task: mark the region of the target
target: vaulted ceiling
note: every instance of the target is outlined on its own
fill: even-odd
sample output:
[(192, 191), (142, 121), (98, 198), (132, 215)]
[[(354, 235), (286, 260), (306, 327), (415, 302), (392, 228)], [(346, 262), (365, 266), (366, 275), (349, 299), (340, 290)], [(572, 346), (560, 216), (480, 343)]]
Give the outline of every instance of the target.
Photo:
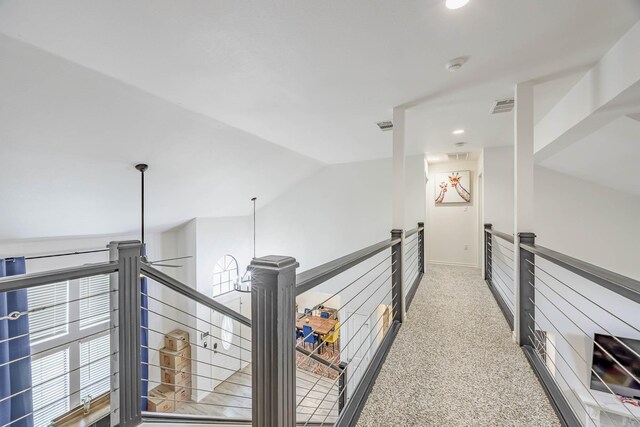
[[(390, 118), (393, 106), (408, 105), (408, 154), (452, 150), (452, 128), (465, 127), (468, 149), (512, 144), (511, 116), (490, 116), (491, 101), (511, 96), (514, 83), (533, 79), (537, 84), (536, 117), (543, 115), (640, 17), (640, 4), (634, 0), (606, 2), (599, 0), (474, 0), (460, 10), (445, 9), (443, 0), (389, 2), (385, 0), (314, 1), (156, 0), (62, 0), (0, 0), (0, 129), (3, 199), (12, 206), (10, 214), (3, 208), (0, 239), (128, 231), (136, 228), (137, 176), (131, 165), (141, 161), (149, 162), (150, 227), (164, 229), (194, 216), (222, 216), (249, 213), (248, 199), (258, 193), (263, 204), (305, 176), (328, 164), (390, 157), (391, 133), (381, 133), (374, 123)], [(447, 72), (445, 62), (459, 56), (469, 57), (466, 65), (456, 73)]]

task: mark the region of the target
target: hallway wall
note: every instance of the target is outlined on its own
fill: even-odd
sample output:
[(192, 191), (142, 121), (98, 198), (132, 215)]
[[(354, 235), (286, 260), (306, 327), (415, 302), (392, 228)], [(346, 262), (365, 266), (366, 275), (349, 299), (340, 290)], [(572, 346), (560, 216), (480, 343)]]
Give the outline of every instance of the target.
[[(427, 186), (428, 231), (427, 236), (428, 247), (427, 251), (429, 263), (434, 263), (471, 266), (478, 267), (478, 255), (479, 251), (478, 226), (479, 204), (477, 199), (478, 191), (478, 182), (477, 173), (480, 169), (476, 160), (463, 161), (429, 164), (429, 179)], [(472, 198), (471, 204), (457, 205), (435, 205), (435, 197), (436, 173), (470, 169), (471, 183), (470, 191)]]
[[(302, 271), (388, 238), (392, 227), (392, 159), (377, 160), (331, 165), (295, 185), (257, 212), (257, 255), (277, 254), (294, 256), (300, 263), (298, 271)], [(419, 221), (424, 221), (425, 210), (424, 189), (424, 165), (423, 156), (411, 156), (406, 158), (406, 187), (407, 203), (405, 207), (406, 229), (414, 228)]]
[(484, 161), (483, 169), (484, 189), (484, 223), (492, 224), (494, 229), (510, 234), (512, 234), (514, 226), (513, 215), (514, 194), (513, 177), (513, 147), (493, 147), (484, 149), (483, 155)]

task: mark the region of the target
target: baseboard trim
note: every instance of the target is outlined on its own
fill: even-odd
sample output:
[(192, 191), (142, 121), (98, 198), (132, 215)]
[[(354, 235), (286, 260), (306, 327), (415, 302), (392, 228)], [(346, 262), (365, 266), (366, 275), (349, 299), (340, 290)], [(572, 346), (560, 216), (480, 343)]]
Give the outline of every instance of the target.
[(453, 266), (466, 267), (475, 268), (479, 268), (479, 265), (475, 264), (457, 263), (453, 262), (439, 261), (435, 261), (429, 260), (428, 264), (438, 265)]

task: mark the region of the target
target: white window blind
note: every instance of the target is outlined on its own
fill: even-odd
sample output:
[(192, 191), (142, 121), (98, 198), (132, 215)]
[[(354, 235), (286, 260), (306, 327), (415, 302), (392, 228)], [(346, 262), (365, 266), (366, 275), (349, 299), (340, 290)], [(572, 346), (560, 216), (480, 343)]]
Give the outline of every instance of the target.
[(59, 282), (31, 288), (28, 289), (28, 304), (29, 310), (41, 308), (46, 308), (46, 309), (29, 314), (29, 321), (30, 339), (32, 343), (68, 333), (68, 309), (69, 311), (68, 298), (69, 282)]
[(101, 275), (80, 279), (80, 301), (79, 303), (80, 311), (79, 315), (80, 319), (80, 328), (86, 328), (109, 320), (110, 315), (109, 310), (110, 297), (108, 293), (109, 289), (109, 275)]
[(110, 336), (107, 334), (91, 340), (85, 341), (80, 343), (80, 386), (81, 390), (80, 399), (82, 399), (89, 395), (93, 399), (110, 390)]
[(69, 411), (69, 359), (68, 348), (37, 359), (32, 360), (32, 372), (34, 423), (35, 427), (48, 426), (52, 420)]

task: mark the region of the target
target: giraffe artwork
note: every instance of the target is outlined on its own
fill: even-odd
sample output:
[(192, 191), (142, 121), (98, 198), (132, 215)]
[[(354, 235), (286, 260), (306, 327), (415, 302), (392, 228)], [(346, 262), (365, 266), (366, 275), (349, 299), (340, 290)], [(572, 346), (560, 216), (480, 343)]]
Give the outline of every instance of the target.
[(436, 205), (437, 204), (441, 204), (443, 202), (445, 195), (447, 191), (448, 183), (443, 181), (439, 184), (440, 190), (439, 194), (438, 195), (435, 200)]
[(436, 174), (435, 205), (456, 204), (466, 204), (471, 203), (471, 186), (470, 177), (471, 173), (468, 171), (455, 171)]

